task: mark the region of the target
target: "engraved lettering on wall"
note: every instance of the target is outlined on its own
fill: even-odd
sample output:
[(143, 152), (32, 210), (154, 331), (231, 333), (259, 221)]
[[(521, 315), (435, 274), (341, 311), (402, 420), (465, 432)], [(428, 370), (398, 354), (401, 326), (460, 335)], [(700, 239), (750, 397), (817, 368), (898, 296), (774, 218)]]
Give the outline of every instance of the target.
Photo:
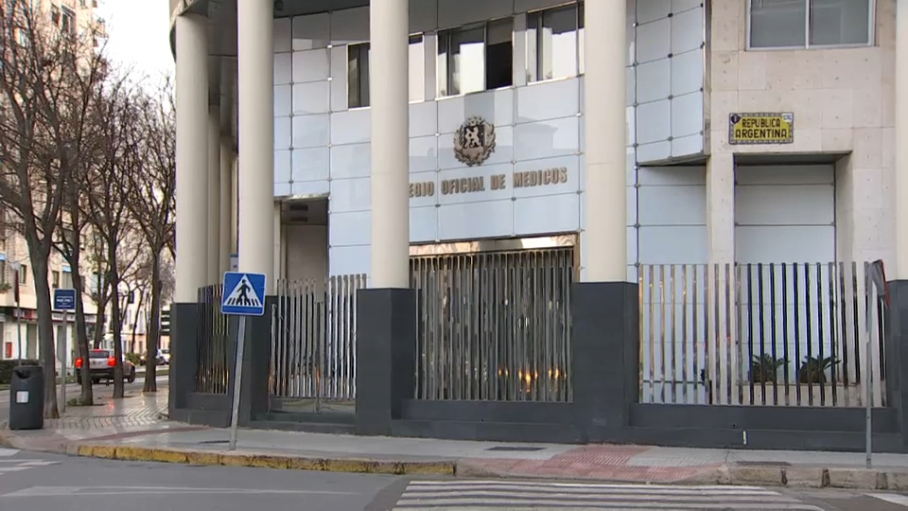
[(513, 180), (515, 188), (520, 188), (542, 186), (556, 185), (568, 182), (568, 175), (566, 166), (548, 169), (522, 172), (515, 172)]
[(435, 195), (435, 183), (431, 181), (424, 182), (410, 183), (410, 198), (425, 197), (430, 197)]

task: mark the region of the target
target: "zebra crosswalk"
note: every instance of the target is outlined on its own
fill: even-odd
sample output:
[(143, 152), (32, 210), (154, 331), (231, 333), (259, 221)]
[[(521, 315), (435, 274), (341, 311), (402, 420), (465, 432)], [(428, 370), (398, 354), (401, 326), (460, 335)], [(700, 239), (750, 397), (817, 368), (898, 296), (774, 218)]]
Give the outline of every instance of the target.
[(60, 462), (34, 459), (19, 459), (10, 457), (17, 452), (13, 452), (13, 454), (6, 454), (0, 453), (0, 456), (7, 456), (9, 457), (0, 458), (0, 477), (5, 474), (27, 470), (32, 468), (49, 466), (58, 464)]
[(488, 509), (527, 510), (586, 510), (613, 511), (621, 510), (644, 511), (738, 510), (759, 511), (824, 511), (819, 507), (805, 503), (794, 497), (767, 488), (719, 486), (672, 486), (506, 481), (483, 481), (462, 480), (458, 481), (411, 481), (394, 508), (399, 511), (429, 510), (434, 511), (454, 510), (463, 511)]

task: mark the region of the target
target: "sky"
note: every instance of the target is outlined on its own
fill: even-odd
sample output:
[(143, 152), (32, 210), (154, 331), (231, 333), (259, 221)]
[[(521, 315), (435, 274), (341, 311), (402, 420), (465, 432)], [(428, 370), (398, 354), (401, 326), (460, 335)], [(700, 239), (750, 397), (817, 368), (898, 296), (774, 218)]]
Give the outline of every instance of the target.
[(169, 39), (169, 0), (99, 0), (99, 7), (95, 13), (106, 20), (109, 38), (106, 50), (111, 60), (141, 75), (156, 79), (165, 74), (173, 75), (174, 60), (170, 50)]

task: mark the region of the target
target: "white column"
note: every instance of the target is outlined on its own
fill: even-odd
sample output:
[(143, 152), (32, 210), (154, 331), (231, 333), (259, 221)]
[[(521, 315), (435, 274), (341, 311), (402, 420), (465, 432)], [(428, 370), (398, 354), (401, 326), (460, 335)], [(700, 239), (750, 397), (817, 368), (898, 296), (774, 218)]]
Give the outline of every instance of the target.
[(219, 205), (218, 229), (219, 233), (219, 269), (221, 273), (230, 271), (230, 261), (232, 233), (231, 222), (232, 217), (231, 194), (233, 158), (233, 140), (226, 138), (220, 141), (220, 152)]
[(239, 271), (267, 274), (267, 292), (273, 292), (274, 271), (274, 231), (273, 227), (274, 201), (273, 170), (274, 152), (273, 101), (273, 3), (266, 0), (238, 0), (238, 99), (239, 179)]
[(208, 283), (212, 285), (219, 283), (222, 278), (220, 271), (220, 173), (221, 169), (220, 154), (220, 106), (210, 106), (208, 117), (208, 202), (207, 209), (208, 227), (207, 248), (208, 270)]
[(908, 0), (898, 0), (896, 7), (895, 92), (895, 104), (896, 116), (895, 121), (896, 159), (895, 182), (895, 213), (896, 259), (895, 280), (908, 280), (908, 146), (905, 142), (905, 138), (908, 134)]
[(177, 17), (176, 22), (176, 184), (176, 237), (175, 290), (174, 301), (180, 303), (196, 302), (198, 289), (207, 284), (207, 175), (208, 165), (207, 142), (208, 87), (207, 66), (207, 21), (205, 17), (189, 14)]
[(585, 46), (588, 50), (585, 57), (585, 108), (584, 117), (586, 138), (585, 151), (586, 167), (584, 197), (585, 210), (586, 280), (593, 282), (623, 282), (627, 280), (626, 117), (626, 79), (625, 68), (627, 59), (626, 24), (626, 1), (586, 1), (585, 8)]
[(371, 34), (370, 76), (371, 122), (371, 182), (372, 204), (371, 257), (371, 286), (377, 288), (409, 288), (409, 121), (408, 86), (409, 34), (408, 0), (372, 0), (370, 4)]

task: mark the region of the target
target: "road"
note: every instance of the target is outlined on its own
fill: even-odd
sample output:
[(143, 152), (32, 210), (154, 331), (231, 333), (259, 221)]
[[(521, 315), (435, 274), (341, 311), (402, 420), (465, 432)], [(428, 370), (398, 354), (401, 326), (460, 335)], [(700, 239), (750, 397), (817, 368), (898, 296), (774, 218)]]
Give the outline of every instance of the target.
[(711, 510), (788, 511), (908, 511), (908, 496), (832, 490), (794, 492), (778, 489), (719, 487), (642, 486), (502, 480), (486, 481), (462, 479), (413, 479), (397, 476), (125, 462), (13, 451), (0, 449), (0, 508), (4, 511), (72, 511), (89, 509), (93, 511), (159, 511), (164, 510), (225, 511), (274, 510), (355, 511), (424, 510), (428, 511), (479, 510), (574, 510), (695, 511)]
[[(4, 389), (0, 391), (0, 422), (8, 420), (9, 414), (9, 403), (10, 393), (9, 389)], [(99, 398), (108, 399), (112, 397), (113, 389), (113, 385), (106, 385), (102, 383), (93, 385), (95, 401), (98, 402)], [(125, 383), (125, 391), (127, 395), (131, 394), (135, 394), (141, 391), (144, 385), (144, 374), (140, 374), (135, 383)], [(79, 384), (68, 384), (66, 389), (67, 399), (72, 399), (78, 397), (81, 392), (81, 388)], [(169, 384), (168, 376), (159, 376), (156, 380), (159, 389), (166, 388)]]

